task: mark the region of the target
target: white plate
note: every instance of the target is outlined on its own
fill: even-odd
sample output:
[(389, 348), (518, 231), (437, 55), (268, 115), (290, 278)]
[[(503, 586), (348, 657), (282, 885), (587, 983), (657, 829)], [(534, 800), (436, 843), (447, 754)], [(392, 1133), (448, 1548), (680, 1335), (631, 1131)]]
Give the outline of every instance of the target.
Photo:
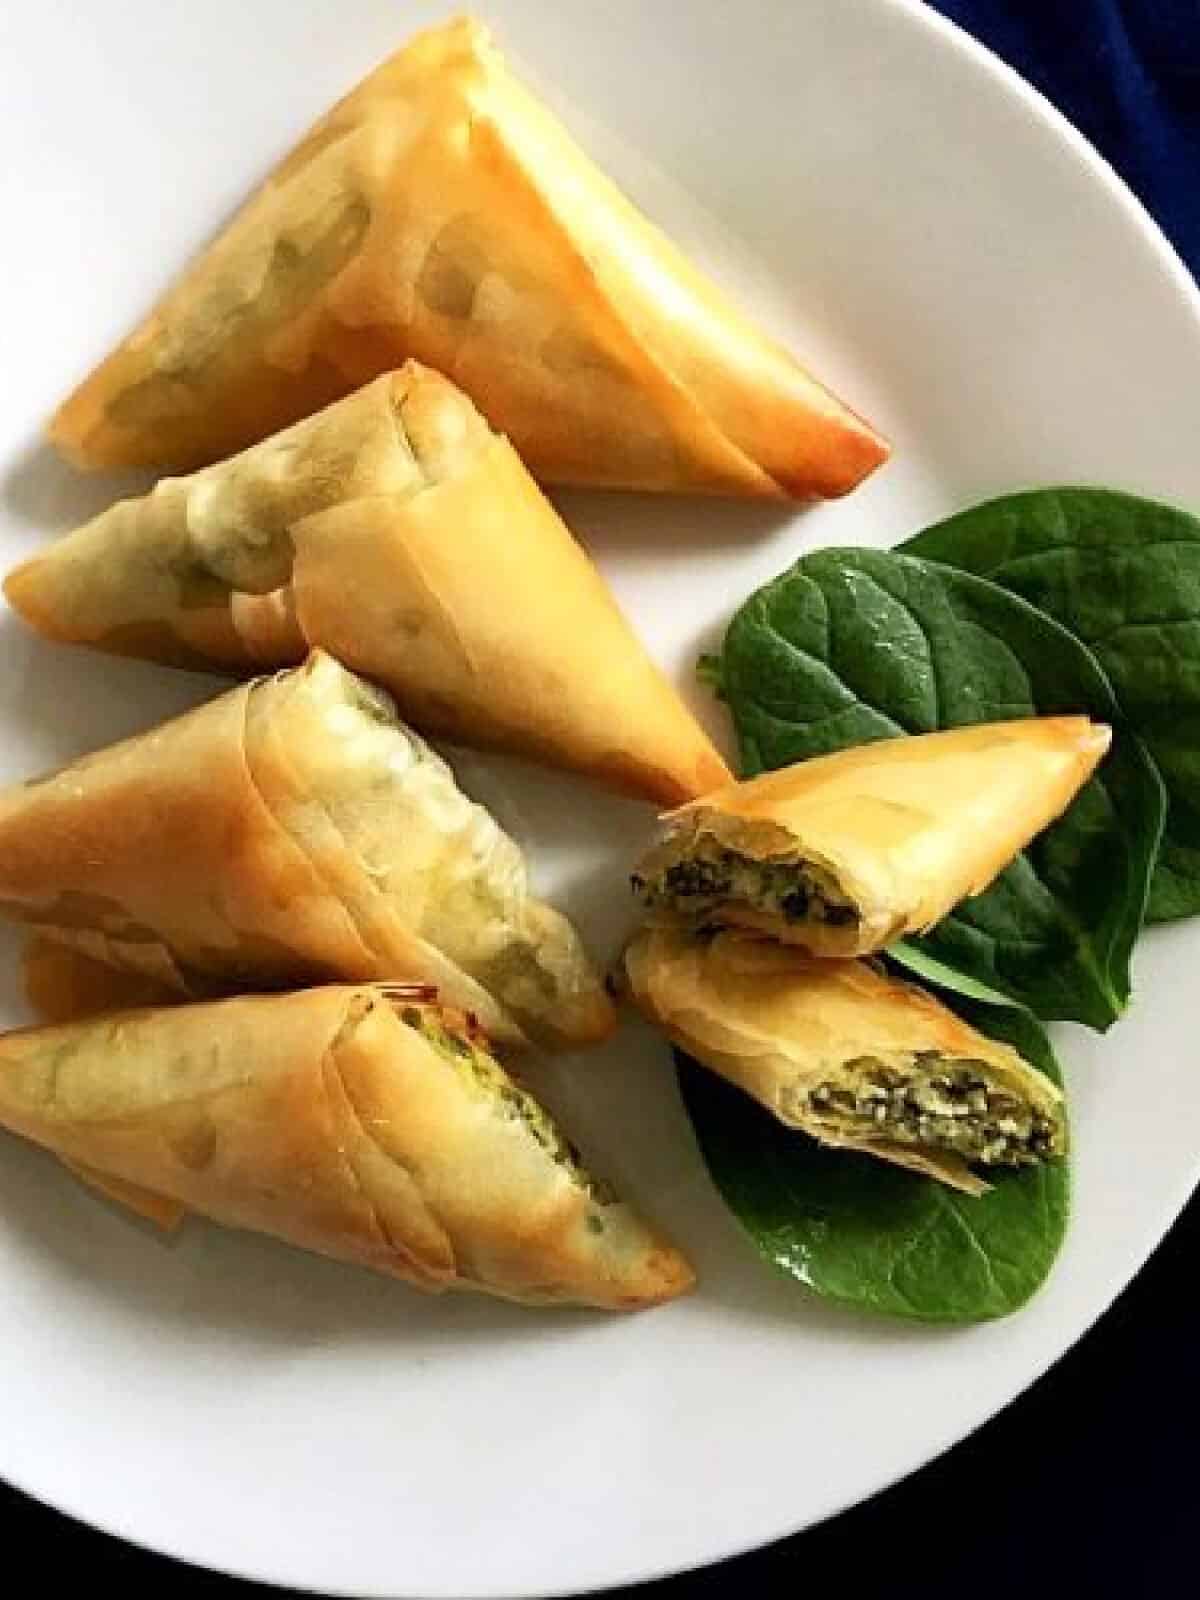
[[(1010, 1322), (942, 1333), (857, 1319), (827, 1307), (761, 1266), (708, 1187), (680, 1110), (666, 1050), (630, 1024), (607, 1051), (538, 1074), (589, 1150), (695, 1254), (703, 1285), (691, 1300), (634, 1319), (528, 1312), (466, 1298), (430, 1302), (380, 1279), (196, 1224), (170, 1248), (96, 1202), (35, 1151), (5, 1140), (0, 1149), (0, 1471), (20, 1487), (93, 1523), (186, 1559), (281, 1583), (370, 1596), (524, 1595), (621, 1583), (712, 1560), (815, 1522), (922, 1464), (1012, 1398), (1076, 1339), (1136, 1270), (1178, 1211), (1198, 1173), (1200, 1098), (1190, 1005), (1200, 930), (1185, 927), (1145, 939), (1133, 1013), (1107, 1041), (1070, 1031), (1062, 1040), (1076, 1106), (1076, 1222), (1048, 1289)], [(1200, 303), (1184, 272), (1139, 207), (1076, 135), (1017, 79), (924, 8), (897, 0), (702, 0), (671, 8), (630, 0), (500, 0), (485, 8), (503, 37), (620, 179), (896, 442), (896, 461), (850, 501), (800, 516), (735, 506), (574, 495), (563, 500), (662, 661), (681, 676), (743, 595), (815, 542), (891, 542), (975, 497), (1048, 480), (1096, 480), (1199, 505)], [(1, 514), (4, 564), (113, 496), (113, 482), (75, 479), (37, 443), (38, 420), (315, 113), (438, 8), (383, 0), (214, 0), (188, 7), (141, 0), (39, 4), (7, 7), (0, 71), (3, 350)], [(0, 763), (13, 776), (137, 728), (195, 699), (208, 686), (182, 675), (50, 648), (6, 618), (0, 626)], [(628, 921), (620, 879), (649, 822), (642, 809), (473, 757), (461, 769), (532, 847), (540, 873), (608, 953)], [(17, 1015), (6, 943), (0, 993)]]

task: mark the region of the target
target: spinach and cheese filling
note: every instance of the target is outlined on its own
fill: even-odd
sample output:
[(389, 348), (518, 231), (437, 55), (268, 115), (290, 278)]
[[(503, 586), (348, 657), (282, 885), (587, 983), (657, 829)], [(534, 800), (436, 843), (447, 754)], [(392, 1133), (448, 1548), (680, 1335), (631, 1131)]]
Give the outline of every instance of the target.
[(607, 1183), (588, 1172), (576, 1147), (563, 1135), (546, 1111), (530, 1093), (517, 1084), (488, 1050), (487, 1043), (473, 1019), (431, 1004), (404, 1004), (397, 1012), (402, 1023), (417, 1030), (435, 1049), (489, 1098), (500, 1115), (519, 1122), (572, 1183), (586, 1192), (596, 1207), (603, 1207), (617, 1202), (615, 1193)]
[(816, 955), (760, 932), (651, 919), (628, 943), (623, 962), (629, 994), (645, 1018), (662, 1028), (676, 1047), (747, 1093), (785, 1126), (833, 1148), (854, 1150), (934, 1178), (968, 1194), (984, 1193), (988, 1169), (1028, 1168), (1066, 1155), (1069, 1128), (1060, 1085), (1002, 1037), (992, 1037), (935, 997), (868, 961)]
[(868, 1057), (846, 1063), (844, 1070), (794, 1095), (783, 1109), (787, 1115), (804, 1117), (806, 1124), (856, 1138), (877, 1139), (956, 1154), (969, 1163), (999, 1166), (1034, 1165), (1064, 1152), (1063, 1124), (990, 1075), (984, 1063), (929, 1051), (915, 1054), (910, 1065), (888, 1064)]
[(832, 874), (809, 860), (753, 859), (705, 834), (692, 843), (686, 855), (667, 860), (651, 858), (631, 879), (633, 888), (649, 909), (662, 909), (690, 921), (704, 921), (733, 901), (761, 914), (791, 923), (820, 922), (834, 927), (851, 928), (859, 921), (857, 909), (849, 902)]

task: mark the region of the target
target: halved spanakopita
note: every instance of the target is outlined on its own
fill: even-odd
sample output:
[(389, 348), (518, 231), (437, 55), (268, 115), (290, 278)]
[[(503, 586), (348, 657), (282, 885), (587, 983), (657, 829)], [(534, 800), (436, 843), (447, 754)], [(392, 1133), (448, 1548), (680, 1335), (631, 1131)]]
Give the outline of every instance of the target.
[(633, 885), (656, 919), (750, 928), (821, 955), (846, 957), (875, 952), (905, 934), (925, 931), (964, 898), (980, 893), (1030, 840), (1065, 810), (1109, 748), (1110, 730), (1083, 717), (1067, 716), (975, 725), (927, 735), (880, 740), (795, 764), (722, 789), (667, 816), (665, 839), (646, 855), (635, 871)]
[(685, 928), (646, 927), (626, 951), (625, 968), (634, 1002), (680, 1048), (751, 1095), (784, 1123), (830, 1146), (862, 1151), (977, 1195), (988, 1185), (973, 1169), (1035, 1165), (1066, 1153), (1067, 1131), (1063, 1095), (1056, 1085), (1009, 1046), (979, 1033), (926, 992), (888, 977), (863, 961), (821, 959), (748, 933), (733, 931), (707, 936)]

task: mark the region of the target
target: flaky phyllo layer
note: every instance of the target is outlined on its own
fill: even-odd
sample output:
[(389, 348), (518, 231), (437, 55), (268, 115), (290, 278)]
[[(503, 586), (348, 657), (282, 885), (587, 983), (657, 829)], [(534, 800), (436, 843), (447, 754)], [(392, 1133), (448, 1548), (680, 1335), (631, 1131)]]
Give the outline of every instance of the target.
[(123, 501), (10, 573), (4, 591), (23, 618), (50, 638), (175, 664), (252, 670), (294, 664), (316, 646), (390, 690), (405, 717), (424, 731), (468, 744), (511, 751), (661, 804), (677, 804), (728, 780), (728, 770), (680, 697), (640, 644), (600, 574), (525, 470), (510, 443), (492, 431), (468, 398), (445, 378), (412, 362), (244, 453), (187, 477), (165, 478), (148, 496)]
[(147, 317), (58, 411), (50, 430), (60, 448), (85, 465), (137, 464), (177, 468), (204, 465), (271, 434), (412, 357), (452, 376), (543, 480), (632, 488), (707, 491), (763, 496), (844, 494), (886, 457), (888, 447), (875, 433), (762, 334), (651, 225), (592, 163), (548, 110), (513, 76), (483, 25), (462, 18), (419, 35), (328, 111)]
[(428, 1290), (472, 1289), (530, 1303), (580, 1303), (631, 1310), (682, 1293), (692, 1282), (691, 1269), (673, 1248), (590, 1173), (542, 1107), (503, 1070), (467, 1017), (402, 988), (333, 986), (290, 993), (112, 1014), (67, 1026), (25, 1030), (0, 1038), (0, 1124), (48, 1148), (115, 1197), (146, 1211), (180, 1208), (381, 1271)]
[(986, 1187), (975, 1168), (1031, 1166), (1065, 1154), (1067, 1135), (1062, 1092), (1010, 1047), (980, 1034), (926, 993), (891, 979), (864, 962), (818, 958), (744, 932), (705, 934), (678, 927), (648, 927), (630, 944), (625, 963), (630, 989), (639, 1008), (689, 1054), (745, 1090), (785, 1123), (831, 1146), (855, 1149), (928, 1174), (971, 1193)]
[(494, 1038), (510, 1043), (583, 1044), (605, 1036), (614, 1024), (613, 1010), (570, 922), (530, 894), (524, 858), (487, 812), (461, 793), (446, 763), (398, 719), (389, 698), (317, 651), (302, 668), (238, 688), (172, 723), (0, 796), (0, 908), (54, 939), (189, 994), (342, 979), (408, 979), (435, 983), (448, 1002), (476, 1013)]
[(741, 926), (830, 957), (874, 953), (904, 934), (927, 930), (965, 897), (980, 893), (1034, 836), (1065, 810), (1108, 749), (1110, 730), (1083, 717), (1058, 717), (971, 726), (929, 735), (888, 739), (816, 758), (716, 791), (666, 817), (664, 838), (639, 862), (632, 885), (657, 920), (679, 920), (694, 926)]
[(386, 377), (327, 411), (308, 417), (253, 449), (185, 477), (165, 477), (147, 496), (125, 500), (18, 568), (6, 581), (7, 596), (29, 621), (51, 636), (184, 666), (276, 666), (302, 661), (310, 644), (297, 610), (297, 561), (304, 584), (305, 519), (361, 501), (392, 501), (395, 509), (473, 468), (493, 435), (470, 403), (455, 404), (453, 387), (435, 375), (412, 369)]

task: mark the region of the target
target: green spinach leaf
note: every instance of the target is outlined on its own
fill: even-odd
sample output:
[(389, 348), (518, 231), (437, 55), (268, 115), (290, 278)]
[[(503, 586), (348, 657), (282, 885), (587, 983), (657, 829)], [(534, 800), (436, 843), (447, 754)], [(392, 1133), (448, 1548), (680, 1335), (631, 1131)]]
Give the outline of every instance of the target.
[[(906, 555), (861, 549), (832, 549), (815, 552), (747, 600), (728, 628), (721, 655), (720, 688), (733, 713), (746, 775), (870, 740), (1026, 715), (1083, 712), (1112, 723), (1118, 715), (1111, 687), (1092, 654), (1070, 632), (1018, 597), (982, 579)], [(1075, 1020), (1103, 1030), (1121, 1014), (1130, 993), (1130, 954), (1141, 925), (1165, 807), (1160, 780), (1138, 739), (1122, 732), (1101, 769), (1062, 819), (1040, 836), (982, 895), (967, 901), (915, 945), (939, 962), (1018, 1000), (1043, 1018)]]
[[(1062, 1242), (1069, 1212), (1069, 1170), (1066, 1162), (989, 1174), (993, 1189), (977, 1199), (858, 1153), (829, 1150), (784, 1126), (740, 1091), (676, 1051), (682, 1093), (707, 1167), (724, 1199), (767, 1262), (822, 1295), (870, 1311), (930, 1322), (973, 1323), (1017, 1311), (1044, 1281)], [(1026, 1059), (1059, 1082), (1060, 1075), (1046, 1034), (1027, 1012), (962, 1003), (954, 1007), (982, 1032), (1012, 1044)]]
[(1156, 761), (1168, 792), (1167, 821), (1147, 911), (1150, 920), (1166, 920), (1200, 913), (1200, 520), (1170, 506), (1109, 490), (1070, 486), (1015, 494), (976, 506), (914, 537), (903, 548), (914, 554), (984, 576), (1032, 602), (1071, 630), (1091, 648), (1110, 679), (1123, 712)]
[(901, 969), (910, 979), (917, 978), (924, 984), (942, 989), (968, 1000), (978, 1001), (989, 1005), (1022, 1008), (1019, 1002), (966, 973), (939, 960), (920, 944), (904, 938), (895, 942), (886, 948), (885, 957), (890, 964)]

